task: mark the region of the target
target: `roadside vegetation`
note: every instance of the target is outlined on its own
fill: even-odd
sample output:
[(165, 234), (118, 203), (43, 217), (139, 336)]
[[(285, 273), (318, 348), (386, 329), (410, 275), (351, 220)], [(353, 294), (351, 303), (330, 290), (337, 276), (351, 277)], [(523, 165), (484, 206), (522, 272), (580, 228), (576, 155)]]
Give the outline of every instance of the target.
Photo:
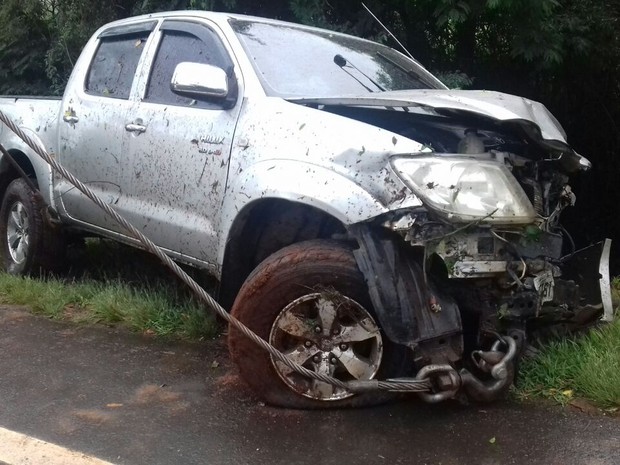
[(521, 367), (517, 392), (520, 398), (540, 397), (552, 399), (562, 404), (572, 404), (577, 399), (586, 399), (607, 412), (616, 413), (620, 407), (620, 319), (616, 318), (612, 324), (603, 326), (575, 339), (566, 339), (550, 342), (535, 357), (525, 360)]
[(90, 240), (85, 244), (71, 249), (66, 273), (41, 279), (17, 277), (0, 272), (0, 303), (5, 304), (28, 306), (36, 313), (56, 319), (68, 320), (84, 324), (100, 323), (110, 325), (122, 325), (134, 331), (151, 335), (190, 340), (201, 340), (214, 337), (217, 333), (217, 323), (215, 317), (201, 306), (176, 278), (146, 253), (103, 240)]

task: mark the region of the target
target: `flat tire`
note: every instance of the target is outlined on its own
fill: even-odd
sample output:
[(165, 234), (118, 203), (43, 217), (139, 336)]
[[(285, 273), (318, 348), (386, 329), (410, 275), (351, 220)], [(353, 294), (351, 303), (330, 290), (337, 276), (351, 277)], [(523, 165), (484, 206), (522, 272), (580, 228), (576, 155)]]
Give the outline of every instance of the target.
[[(405, 376), (412, 368), (410, 351), (405, 347), (391, 343), (381, 329), (369, 299), (364, 278), (357, 266), (350, 246), (331, 240), (312, 240), (291, 245), (275, 253), (263, 261), (245, 281), (232, 307), (232, 314), (259, 335), (299, 364), (311, 370), (326, 374), (342, 380), (383, 378)], [(354, 407), (383, 403), (394, 396), (388, 393), (357, 394), (303, 377), (274, 359), (243, 334), (231, 327), (229, 333), (229, 347), (232, 358), (239, 368), (241, 375), (260, 397), (270, 404), (283, 407), (308, 409)]]

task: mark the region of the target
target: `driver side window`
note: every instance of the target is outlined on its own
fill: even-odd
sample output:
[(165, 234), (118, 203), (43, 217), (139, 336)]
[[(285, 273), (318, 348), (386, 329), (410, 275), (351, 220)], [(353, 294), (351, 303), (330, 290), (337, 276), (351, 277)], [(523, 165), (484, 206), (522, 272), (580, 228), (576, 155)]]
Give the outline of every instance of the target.
[(195, 106), (201, 108), (210, 108), (217, 109), (221, 108), (221, 103), (212, 99), (198, 100), (179, 95), (173, 92), (170, 85), (175, 68), (180, 62), (189, 62), (214, 65), (226, 70), (231, 66), (231, 62), (217, 36), (207, 28), (196, 24), (192, 24), (185, 28), (163, 28), (161, 41), (154, 61), (146, 91), (145, 102), (165, 104), (180, 106)]

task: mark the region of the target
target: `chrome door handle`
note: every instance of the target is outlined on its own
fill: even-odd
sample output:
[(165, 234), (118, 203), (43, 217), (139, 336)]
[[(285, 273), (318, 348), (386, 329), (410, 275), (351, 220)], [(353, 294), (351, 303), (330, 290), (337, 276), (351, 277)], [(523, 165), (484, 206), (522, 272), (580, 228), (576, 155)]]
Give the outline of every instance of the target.
[(78, 116), (70, 115), (65, 114), (63, 117), (63, 121), (67, 123), (74, 124), (78, 122), (79, 120)]
[(126, 131), (133, 132), (139, 134), (144, 133), (146, 130), (146, 126), (139, 124), (134, 123), (130, 123), (125, 126)]

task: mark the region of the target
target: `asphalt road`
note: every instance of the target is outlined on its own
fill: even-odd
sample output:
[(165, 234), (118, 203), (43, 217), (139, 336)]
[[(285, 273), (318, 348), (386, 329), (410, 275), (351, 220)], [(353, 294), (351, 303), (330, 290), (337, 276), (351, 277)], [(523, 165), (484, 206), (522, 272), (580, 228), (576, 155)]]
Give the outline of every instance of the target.
[(271, 408), (261, 404), (238, 378), (228, 360), (225, 345), (220, 341), (197, 344), (166, 343), (112, 328), (76, 326), (33, 316), (24, 310), (0, 307), (0, 426), (119, 464), (345, 464), (469, 464), (620, 465), (620, 419), (581, 413), (555, 407), (527, 406), (506, 402), (482, 406), (441, 405), (430, 406), (411, 400), (369, 409), (338, 411), (295, 411)]

